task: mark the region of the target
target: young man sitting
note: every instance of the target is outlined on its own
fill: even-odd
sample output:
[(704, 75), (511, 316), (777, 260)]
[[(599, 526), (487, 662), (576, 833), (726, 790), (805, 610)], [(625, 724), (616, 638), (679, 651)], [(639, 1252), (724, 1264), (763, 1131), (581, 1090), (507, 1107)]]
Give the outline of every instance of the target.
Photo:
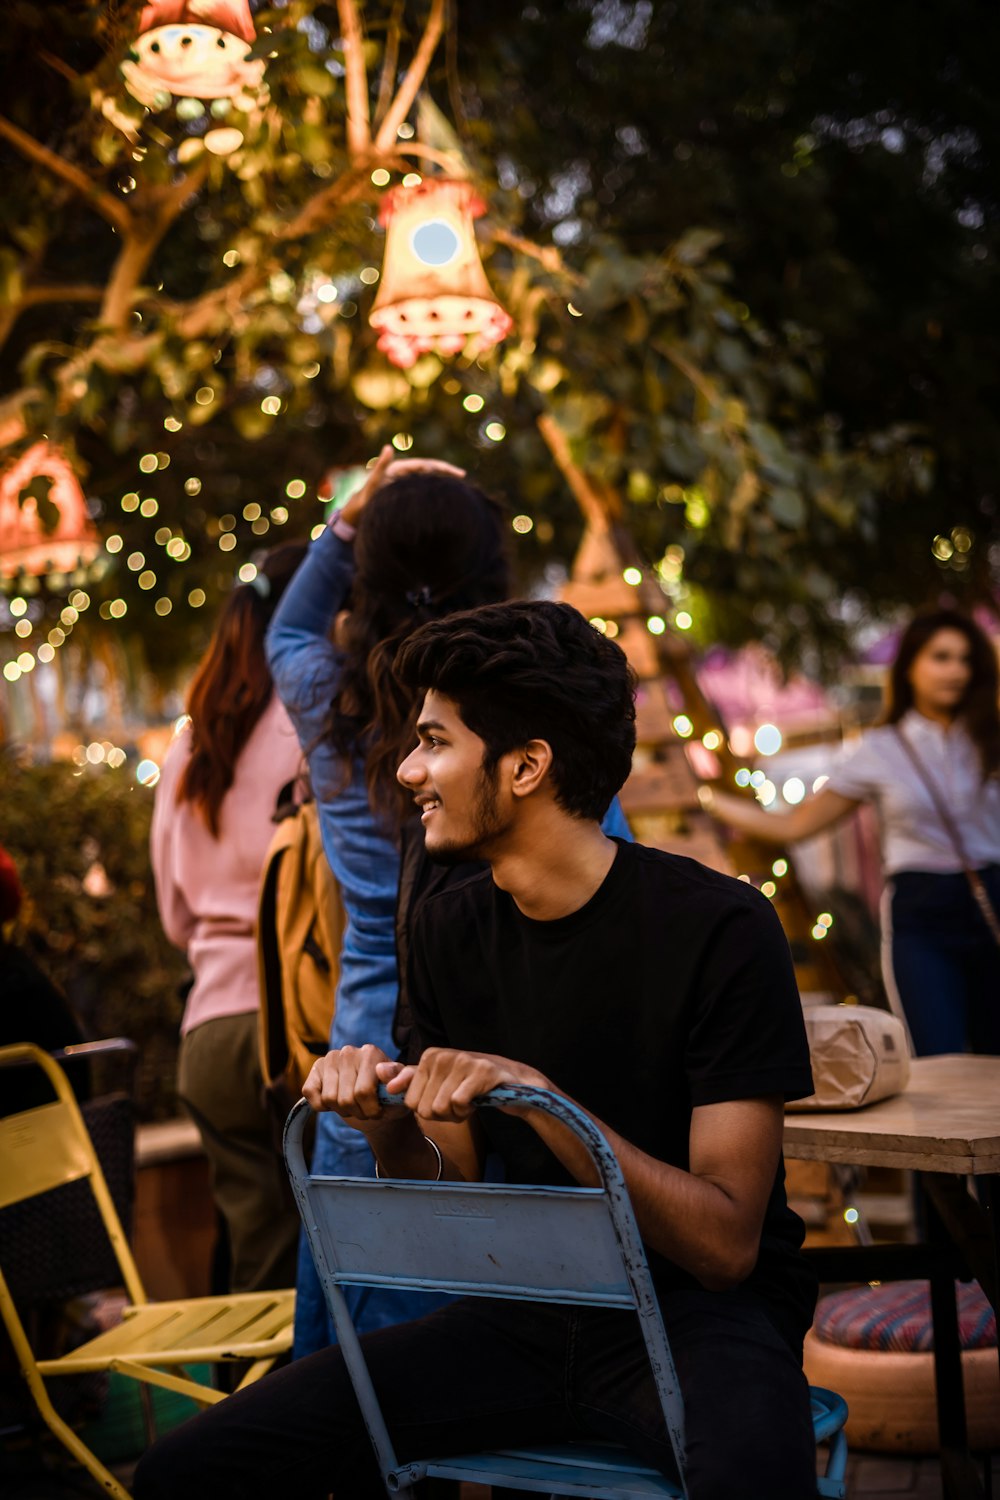
[[(686, 1480), (691, 1500), (772, 1495), (788, 1500), (815, 1495), (815, 1458), (801, 1347), (816, 1292), (799, 1252), (803, 1226), (786, 1205), (781, 1157), (782, 1101), (812, 1092), (808, 1053), (788, 947), (772, 906), (753, 889), (687, 859), (605, 838), (599, 821), (628, 774), (635, 737), (633, 680), (623, 653), (568, 606), (538, 602), (492, 606), (428, 624), (403, 648), (398, 669), (408, 685), (425, 691), (416, 747), (397, 773), (420, 807), (429, 854), (450, 862), (482, 857), (490, 869), (426, 899), (411, 925), (410, 994), (423, 1054), (406, 1067), (369, 1046), (330, 1053), (313, 1068), (304, 1093), (316, 1109), (334, 1109), (366, 1135), (385, 1177), (477, 1179), (488, 1150), (500, 1154), (508, 1182), (593, 1182), (590, 1158), (557, 1122), (537, 1111), (475, 1113), (472, 1100), (498, 1084), (526, 1084), (559, 1090), (593, 1113), (620, 1160), (649, 1259), (686, 1406)], [(366, 1356), (399, 1459), (594, 1436), (621, 1442), (671, 1475), (674, 1465), (637, 1322), (630, 1312), (468, 1298), (423, 1319), (366, 1336)], [(278, 1371), (183, 1426), (151, 1450), (136, 1472), (136, 1498), (216, 1495), (367, 1500), (383, 1490), (339, 1351), (334, 1347)], [(383, 1110), (376, 1097), (380, 1080), (405, 1097), (408, 1110)]]

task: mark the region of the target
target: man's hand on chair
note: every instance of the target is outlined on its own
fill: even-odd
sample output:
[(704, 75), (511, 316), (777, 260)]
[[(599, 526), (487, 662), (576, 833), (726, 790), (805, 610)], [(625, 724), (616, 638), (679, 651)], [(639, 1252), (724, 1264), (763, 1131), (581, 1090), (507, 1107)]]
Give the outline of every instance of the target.
[(405, 1070), (402, 1064), (393, 1061), (378, 1047), (367, 1044), (359, 1048), (349, 1047), (330, 1051), (313, 1065), (303, 1087), (303, 1095), (314, 1110), (336, 1112), (350, 1124), (361, 1130), (384, 1120), (388, 1110), (378, 1099), (378, 1084), (385, 1084)]
[[(422, 1121), (458, 1122), (468, 1120), (474, 1113), (473, 1100), (497, 1087), (519, 1085), (552, 1090), (553, 1084), (536, 1069), (500, 1056), (443, 1048), (428, 1048), (423, 1054), (418, 1064), (399, 1068), (391, 1078), (385, 1078), (390, 1094), (404, 1094), (405, 1105)], [(516, 1107), (506, 1112), (518, 1113)]]

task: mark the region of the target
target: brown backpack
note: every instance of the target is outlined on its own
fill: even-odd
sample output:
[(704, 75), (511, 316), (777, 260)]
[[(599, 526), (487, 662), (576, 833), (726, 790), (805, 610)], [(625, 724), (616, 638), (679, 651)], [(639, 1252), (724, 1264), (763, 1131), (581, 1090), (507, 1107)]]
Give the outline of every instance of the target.
[(280, 795), (275, 817), (278, 823), (262, 873), (258, 914), (258, 951), (260, 982), (259, 1035), (261, 1066), (267, 1093), (282, 1120), (301, 1094), (302, 1085), (316, 1058), (328, 1050), (346, 915), (337, 882), (322, 847), (317, 808), (313, 801), (294, 803), (291, 783)]

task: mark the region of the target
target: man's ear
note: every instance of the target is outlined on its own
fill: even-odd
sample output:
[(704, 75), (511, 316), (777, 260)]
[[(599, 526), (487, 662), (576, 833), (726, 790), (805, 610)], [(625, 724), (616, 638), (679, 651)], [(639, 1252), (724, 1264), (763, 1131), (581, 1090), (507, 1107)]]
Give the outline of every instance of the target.
[(510, 752), (512, 767), (510, 787), (513, 795), (523, 797), (535, 793), (545, 782), (553, 764), (553, 753), (548, 742), (541, 739), (534, 739)]

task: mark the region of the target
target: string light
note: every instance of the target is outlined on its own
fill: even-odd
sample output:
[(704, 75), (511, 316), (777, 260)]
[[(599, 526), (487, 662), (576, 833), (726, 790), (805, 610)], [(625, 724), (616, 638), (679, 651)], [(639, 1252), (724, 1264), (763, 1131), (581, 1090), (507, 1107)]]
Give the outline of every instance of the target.
[(702, 743), (705, 748), (710, 751), (715, 751), (722, 747), (723, 739), (722, 734), (716, 730), (710, 730), (702, 736)]
[(767, 756), (774, 755), (782, 748), (783, 738), (779, 729), (775, 725), (767, 723), (759, 726), (754, 735), (754, 744), (759, 754)]
[(678, 629), (686, 631), (692, 627), (693, 623), (693, 619), (689, 612), (681, 610), (675, 615), (675, 624)]
[(485, 430), (485, 434), (488, 439), (494, 442), (499, 442), (503, 441), (506, 435), (506, 428), (503, 423), (497, 421), (487, 423)]
[(776, 859), (772, 866), (772, 872), (776, 877), (780, 878), (786, 875), (788, 871), (788, 861), (783, 858)]
[(471, 393), (464, 398), (462, 404), (464, 409), (471, 413), (476, 413), (482, 410), (485, 404), (484, 398), (480, 395), (475, 393)]
[(647, 628), (652, 635), (657, 636), (664, 634), (666, 628), (666, 623), (662, 617), (658, 615), (652, 615), (647, 620)]
[(805, 783), (799, 777), (791, 777), (782, 784), (782, 795), (785, 801), (792, 805), (796, 805), (802, 802), (806, 794)]
[(642, 580), (642, 573), (637, 567), (627, 567), (623, 572), (622, 576), (625, 583), (633, 587), (638, 586)]
[(186, 495), (195, 496), (201, 492), (202, 486), (202, 482), (199, 478), (192, 476), (185, 480), (184, 487)]
[(307, 486), (303, 480), (297, 478), (289, 481), (285, 487), (285, 494), (292, 499), (300, 499), (305, 495)]

